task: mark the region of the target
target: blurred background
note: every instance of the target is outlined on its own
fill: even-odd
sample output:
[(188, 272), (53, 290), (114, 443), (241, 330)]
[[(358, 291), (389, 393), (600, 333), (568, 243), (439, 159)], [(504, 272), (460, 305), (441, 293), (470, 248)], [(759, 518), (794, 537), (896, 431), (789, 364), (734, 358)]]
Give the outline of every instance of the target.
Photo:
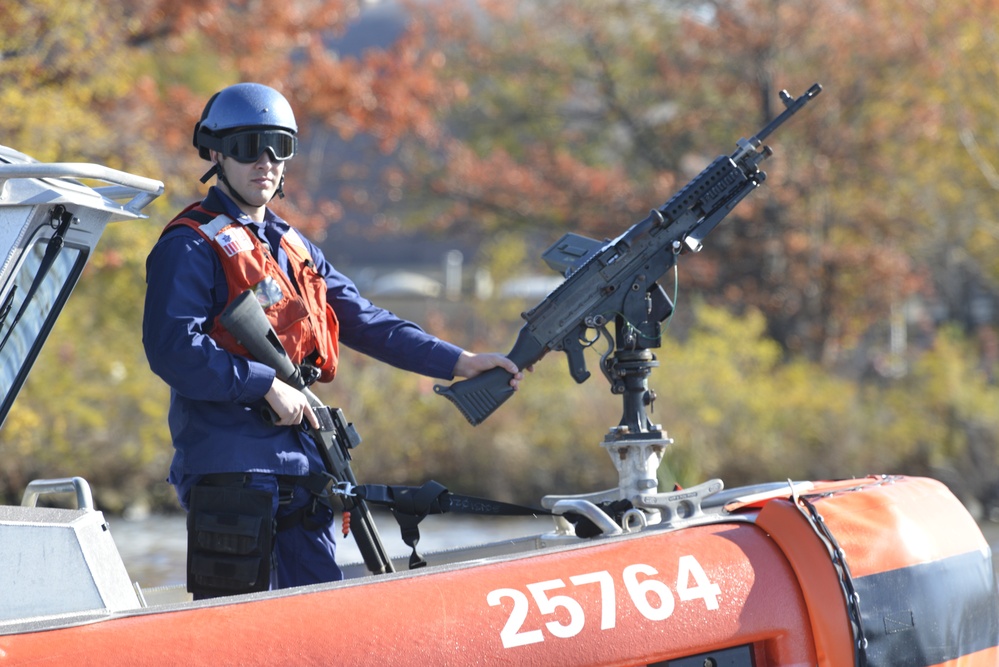
[[(0, 142), (43, 161), (92, 161), (164, 181), (167, 193), (149, 209), (150, 220), (112, 225), (0, 435), (0, 497), (16, 504), (27, 482), (36, 477), (85, 476), (104, 512), (140, 515), (178, 509), (165, 479), (172, 452), (166, 424), (168, 389), (147, 367), (140, 338), (146, 256), (168, 219), (207, 190), (197, 180), (207, 168), (191, 144), (194, 125), (211, 93), (240, 80), (267, 83), (290, 98), (301, 128), (300, 154), (289, 164), (286, 199), (274, 202), (276, 212), (305, 231), (370, 299), (476, 352), (511, 349), (521, 317), (560, 281), (540, 260), (541, 252), (568, 230), (599, 239), (616, 236), (663, 202), (719, 154), (727, 154), (781, 111), (780, 89), (797, 96), (818, 81), (825, 91), (772, 137), (767, 181), (713, 232), (700, 255), (683, 255), (664, 286), (677, 305), (650, 381), (658, 396), (651, 416), (675, 439), (661, 471), (663, 485), (691, 485), (720, 476), (728, 486), (791, 478), (834, 478), (886, 473), (929, 475), (944, 481), (981, 517), (999, 516), (999, 85), (998, 0), (702, 0), (415, 0), (404, 2), (345, 0), (12, 0), (0, 4)], [(577, 386), (559, 353), (545, 358), (517, 395), (475, 429), (424, 380), (348, 352), (336, 381), (317, 392), (353, 420), (365, 441), (353, 456), (358, 479), (388, 483), (418, 483), (433, 478), (457, 492), (531, 503), (547, 493), (580, 493), (616, 486), (617, 474), (599, 443), (622, 409), (599, 372), (597, 348), (587, 356), (593, 378)]]

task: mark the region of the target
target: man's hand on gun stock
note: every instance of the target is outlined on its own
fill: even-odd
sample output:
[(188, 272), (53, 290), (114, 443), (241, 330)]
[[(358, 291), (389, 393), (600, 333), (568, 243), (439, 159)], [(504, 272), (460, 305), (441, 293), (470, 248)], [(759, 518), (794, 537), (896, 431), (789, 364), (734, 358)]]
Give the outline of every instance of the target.
[[(493, 368), (501, 367), (513, 376), (509, 384), (514, 390), (518, 389), (519, 382), (523, 379), (524, 375), (514, 362), (504, 355), (499, 353), (472, 353), (464, 351), (456, 362), (453, 372), (455, 376), (469, 379)], [(528, 371), (533, 370), (529, 366)]]
[[(314, 428), (319, 428), (320, 424), (306, 396), (300, 391), (276, 377), (264, 398), (277, 418), (274, 424), (281, 426), (297, 426), (305, 420)], [(456, 377), (471, 378), (494, 368), (501, 368), (511, 374), (510, 385), (515, 391), (524, 375), (510, 359), (499, 353), (471, 353), (466, 351), (462, 353), (455, 365), (453, 373)]]

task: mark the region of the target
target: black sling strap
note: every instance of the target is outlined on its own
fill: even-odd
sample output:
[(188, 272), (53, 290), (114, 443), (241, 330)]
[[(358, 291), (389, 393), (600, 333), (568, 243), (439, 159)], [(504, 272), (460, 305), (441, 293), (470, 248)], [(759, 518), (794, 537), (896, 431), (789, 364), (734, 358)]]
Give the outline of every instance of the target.
[(420, 538), (419, 524), (425, 516), (450, 512), (470, 514), (502, 516), (524, 516), (551, 515), (551, 511), (487, 499), (450, 493), (447, 488), (432, 480), (418, 487), (408, 486), (367, 484), (354, 487), (351, 492), (368, 502), (389, 507), (400, 526), (403, 540), (412, 550), (409, 562), (410, 570), (425, 566), (427, 562), (416, 550)]

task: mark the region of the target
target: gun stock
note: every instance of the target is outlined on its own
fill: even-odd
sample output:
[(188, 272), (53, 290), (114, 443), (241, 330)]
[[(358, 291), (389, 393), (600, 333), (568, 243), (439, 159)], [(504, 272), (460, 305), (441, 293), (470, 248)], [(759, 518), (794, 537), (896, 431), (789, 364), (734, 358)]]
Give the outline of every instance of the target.
[[(352, 487), (358, 485), (349, 463), (349, 449), (360, 440), (339, 409), (332, 409), (325, 405), (309, 390), (300, 370), (288, 355), (252, 291), (248, 290), (237, 297), (220, 316), (221, 323), (244, 346), (254, 359), (274, 369), (278, 378), (299, 390), (305, 395), (320, 421), (320, 429), (309, 428), (329, 474), (338, 482), (349, 482)], [(368, 570), (376, 575), (394, 571), (393, 565), (382, 543), (372, 516), (364, 500), (356, 497), (345, 497), (344, 507), (351, 514), (351, 529)]]
[[(509, 383), (513, 376), (502, 368), (496, 367), (473, 378), (456, 382), (449, 386), (435, 385), (433, 391), (451, 400), (472, 425), (478, 425), (491, 414), (515, 392)], [(521, 331), (513, 348), (507, 356), (522, 370), (540, 360), (547, 350), (525, 327)]]
[(252, 291), (248, 290), (237, 297), (221, 316), (222, 325), (232, 333), (256, 360), (274, 369), (280, 379), (300, 390), (306, 388), (301, 373), (291, 360), (266, 317), (263, 310)]

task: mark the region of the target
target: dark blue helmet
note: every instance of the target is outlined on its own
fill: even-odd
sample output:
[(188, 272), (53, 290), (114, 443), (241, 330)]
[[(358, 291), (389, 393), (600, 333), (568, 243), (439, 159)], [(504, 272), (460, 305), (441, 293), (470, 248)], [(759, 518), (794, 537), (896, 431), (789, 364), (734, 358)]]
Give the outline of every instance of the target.
[(256, 83), (241, 83), (227, 87), (212, 96), (206, 105), (200, 121), (195, 126), (193, 143), (202, 159), (210, 159), (209, 150), (215, 150), (241, 161), (254, 162), (268, 148), (276, 160), (286, 160), (294, 155), (297, 142), (295, 135), (298, 128), (291, 106), (283, 95), (271, 87)]

